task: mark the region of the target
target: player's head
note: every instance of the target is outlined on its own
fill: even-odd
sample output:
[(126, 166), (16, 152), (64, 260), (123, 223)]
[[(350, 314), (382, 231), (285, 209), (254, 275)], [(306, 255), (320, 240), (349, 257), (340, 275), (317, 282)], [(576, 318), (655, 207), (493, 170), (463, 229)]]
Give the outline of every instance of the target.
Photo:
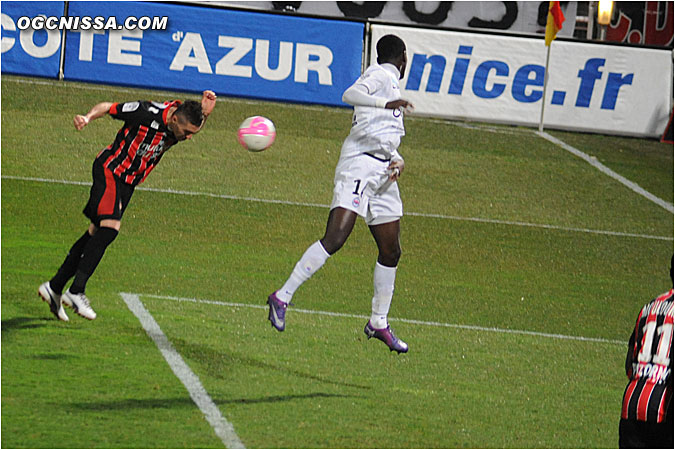
[(200, 129), (204, 119), (201, 105), (199, 102), (192, 100), (186, 100), (177, 107), (170, 119), (169, 127), (177, 139), (180, 141), (191, 138), (193, 134), (197, 133)]
[(175, 114), (190, 123), (194, 125), (201, 126), (204, 118), (201, 105), (199, 102), (192, 100), (186, 100), (177, 107)]
[(378, 64), (389, 63), (393, 64), (399, 68), (400, 76), (401, 80), (403, 78), (407, 64), (406, 46), (404, 42), (397, 36), (389, 34), (384, 36), (378, 40), (376, 47), (377, 53), (377, 60)]

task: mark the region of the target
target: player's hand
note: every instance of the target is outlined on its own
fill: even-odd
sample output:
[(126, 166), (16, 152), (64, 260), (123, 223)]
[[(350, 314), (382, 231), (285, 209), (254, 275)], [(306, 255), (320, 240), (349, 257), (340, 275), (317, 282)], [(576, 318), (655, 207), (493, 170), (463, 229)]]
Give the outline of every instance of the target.
[(216, 102), (216, 95), (213, 91), (209, 90), (205, 90), (203, 93), (203, 97), (201, 103), (202, 109), (204, 116), (209, 116), (215, 106)]
[(406, 100), (400, 99), (399, 100), (389, 101), (385, 106), (386, 109), (401, 109), (405, 113), (412, 113), (414, 110), (414, 105)]
[(400, 176), (404, 169), (404, 160), (393, 160), (389, 165), (387, 169), (389, 172), (389, 180), (393, 182), (399, 180)]
[(76, 115), (73, 120), (75, 128), (79, 131), (83, 129), (89, 122), (89, 120), (87, 116), (80, 115)]

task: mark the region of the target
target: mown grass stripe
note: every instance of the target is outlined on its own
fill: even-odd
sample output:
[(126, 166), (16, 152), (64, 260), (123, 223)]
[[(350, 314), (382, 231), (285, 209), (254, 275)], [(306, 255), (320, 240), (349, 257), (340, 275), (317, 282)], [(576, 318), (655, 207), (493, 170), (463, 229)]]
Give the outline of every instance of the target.
[(231, 423), (224, 418), (219, 409), (214, 403), (196, 375), (192, 371), (172, 345), (157, 323), (141, 302), (139, 296), (135, 294), (121, 293), (121, 296), (129, 308), (138, 318), (147, 334), (155, 343), (174, 373), (185, 386), (194, 402), (199, 408), (220, 439), (227, 448), (245, 448), (235, 431)]
[[(569, 232), (578, 232), (582, 233), (657, 240), (674, 241), (674, 237), (652, 235), (604, 230), (598, 230), (583, 228), (558, 226), (554, 225), (502, 220), (471, 217), (466, 217), (427, 213), (405, 212), (406, 216), (433, 218), (446, 220), (463, 221), (492, 224), (536, 228)], [(192, 196), (202, 196), (223, 199), (295, 206), (329, 208), (329, 205), (322, 204), (269, 199), (202, 192), (142, 187), (138, 187), (137, 190), (152, 192)], [(90, 186), (90, 182), (63, 180), (6, 175), (2, 175), (2, 179), (71, 185)]]

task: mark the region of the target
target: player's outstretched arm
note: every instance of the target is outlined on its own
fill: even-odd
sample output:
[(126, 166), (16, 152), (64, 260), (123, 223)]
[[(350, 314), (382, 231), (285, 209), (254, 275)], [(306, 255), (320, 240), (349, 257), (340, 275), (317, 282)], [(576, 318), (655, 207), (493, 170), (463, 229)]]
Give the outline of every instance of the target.
[(74, 125), (76, 130), (80, 131), (91, 121), (102, 117), (108, 113), (113, 104), (114, 103), (108, 102), (103, 102), (96, 105), (85, 115), (76, 115), (73, 120)]
[(395, 109), (402, 108), (405, 113), (411, 113), (414, 109), (413, 104), (403, 99), (388, 101), (386, 99), (369, 94), (367, 87), (361, 85), (357, 82), (346, 90), (343, 94), (342, 101), (353, 106), (365, 106), (389, 109)]

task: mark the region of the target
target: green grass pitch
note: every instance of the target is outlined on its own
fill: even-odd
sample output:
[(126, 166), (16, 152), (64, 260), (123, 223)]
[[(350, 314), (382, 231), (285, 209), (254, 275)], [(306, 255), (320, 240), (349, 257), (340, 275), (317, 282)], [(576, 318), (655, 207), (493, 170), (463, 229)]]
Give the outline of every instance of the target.
[[(88, 194), (91, 164), (99, 150), (110, 143), (121, 123), (105, 117), (76, 133), (71, 120), (98, 102), (199, 97), (192, 95), (2, 76), (2, 231), (2, 448), (216, 448), (224, 445), (119, 294), (136, 294), (247, 448), (604, 448), (617, 446), (626, 344), (640, 306), (669, 288), (668, 264), (673, 251), (673, 215), (528, 129), (408, 118), (401, 151), (407, 162), (400, 184), (406, 215), (402, 220), (402, 254), (391, 315), (392, 326), (410, 346), (409, 354), (393, 355), (381, 342), (367, 340), (362, 330), (369, 312), (376, 247), (362, 220), (344, 247), (296, 293), (284, 334), (271, 329), (264, 307), (267, 295), (281, 285), (306, 247), (323, 234), (331, 198), (333, 170), (350, 124), (350, 110), (221, 98), (203, 131), (192, 140), (173, 147), (133, 198), (119, 233), (86, 290), (99, 317), (90, 323), (69, 311), (70, 323), (57, 322), (37, 295), (37, 285), (50, 278), (88, 222), (81, 213)], [(666, 201), (673, 203), (673, 147), (651, 140), (549, 132)], [(250, 115), (265, 115), (275, 122), (278, 134), (274, 147), (260, 154), (247, 153), (236, 143), (236, 127)]]

